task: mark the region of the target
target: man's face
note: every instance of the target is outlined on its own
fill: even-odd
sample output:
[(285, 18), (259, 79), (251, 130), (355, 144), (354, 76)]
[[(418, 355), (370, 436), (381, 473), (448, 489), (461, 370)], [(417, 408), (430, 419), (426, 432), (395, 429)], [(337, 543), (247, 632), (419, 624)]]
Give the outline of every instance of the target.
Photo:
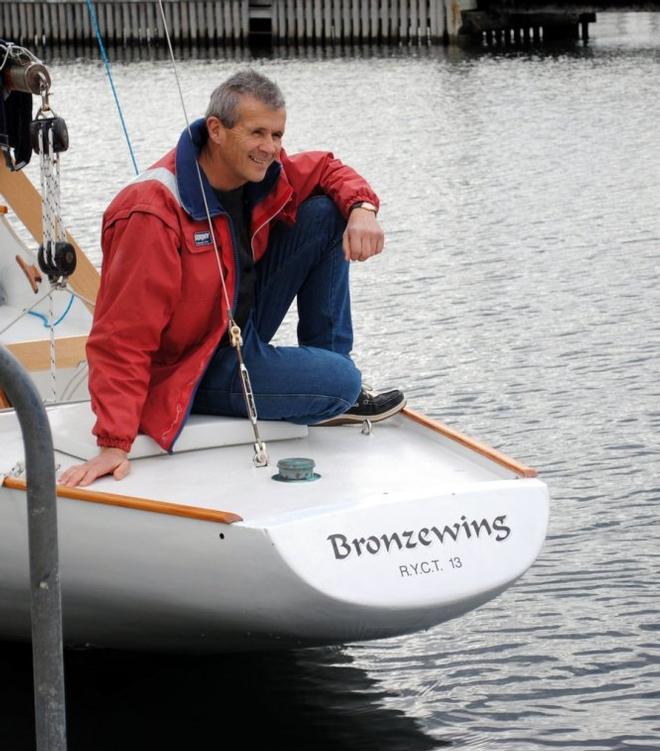
[(223, 187), (230, 190), (248, 182), (258, 182), (263, 179), (269, 166), (278, 158), (281, 148), (287, 114), (284, 109), (274, 110), (251, 96), (244, 96), (240, 99), (237, 121), (233, 128), (227, 128), (215, 117), (208, 118), (207, 123), (210, 139), (220, 147), (214, 150), (214, 166), (222, 176)]

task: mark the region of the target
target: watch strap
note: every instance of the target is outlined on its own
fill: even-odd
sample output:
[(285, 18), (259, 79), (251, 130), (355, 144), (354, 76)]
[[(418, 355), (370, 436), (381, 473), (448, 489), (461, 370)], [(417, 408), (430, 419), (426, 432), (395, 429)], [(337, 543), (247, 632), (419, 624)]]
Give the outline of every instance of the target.
[(352, 211), (357, 208), (365, 209), (372, 212), (377, 215), (378, 209), (373, 203), (366, 201), (358, 201), (352, 205), (350, 211)]

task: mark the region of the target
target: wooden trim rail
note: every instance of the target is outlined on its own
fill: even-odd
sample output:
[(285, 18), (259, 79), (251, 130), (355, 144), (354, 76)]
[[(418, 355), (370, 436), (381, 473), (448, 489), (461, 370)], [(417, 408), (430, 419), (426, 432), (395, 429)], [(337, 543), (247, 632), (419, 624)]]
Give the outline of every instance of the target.
[(536, 470), (519, 463), (500, 452), (460, 433), (439, 422), (424, 416), (407, 407), (402, 410), (402, 413), (416, 422), (439, 433), (448, 438), (468, 448), (523, 477), (532, 478), (537, 476)]
[[(4, 160), (0, 160), (0, 193), (11, 208), (16, 216), (23, 224), (38, 244), (42, 243), (43, 234), (42, 225), (42, 199), (35, 187), (23, 172), (11, 172), (5, 164)], [(76, 269), (69, 281), (73, 289), (83, 297), (94, 302), (96, 298), (100, 284), (100, 275), (71, 235), (67, 231), (67, 240), (72, 244), (76, 251), (77, 261)], [(92, 306), (86, 305), (92, 311)]]
[[(29, 372), (44, 371), (50, 369), (50, 339), (45, 339), (13, 343), (4, 345)], [(75, 367), (81, 362), (86, 360), (86, 351), (85, 347), (87, 339), (86, 335), (62, 337), (56, 338), (55, 345), (56, 359), (58, 368), (68, 368)]]
[[(235, 513), (160, 501), (102, 492), (82, 488), (57, 485), (56, 490), (57, 497), (126, 508), (146, 512), (163, 514), (219, 523), (228, 524), (244, 520)], [(12, 489), (24, 491), (28, 488), (25, 479), (8, 476), (4, 479), (3, 486)]]

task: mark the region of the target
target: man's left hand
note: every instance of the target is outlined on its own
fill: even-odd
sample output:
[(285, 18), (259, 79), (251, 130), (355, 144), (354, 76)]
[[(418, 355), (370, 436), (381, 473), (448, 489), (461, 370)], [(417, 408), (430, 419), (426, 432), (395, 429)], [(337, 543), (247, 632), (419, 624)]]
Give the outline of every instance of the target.
[(373, 211), (357, 207), (351, 211), (343, 238), (343, 244), (344, 254), (347, 261), (364, 261), (383, 250), (384, 242), (384, 233), (377, 220)]

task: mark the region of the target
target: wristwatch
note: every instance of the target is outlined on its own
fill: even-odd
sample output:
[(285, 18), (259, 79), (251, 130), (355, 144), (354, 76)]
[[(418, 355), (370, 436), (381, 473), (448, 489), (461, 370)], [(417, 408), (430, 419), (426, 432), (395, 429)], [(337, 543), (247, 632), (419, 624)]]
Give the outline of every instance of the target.
[(366, 201), (361, 201), (352, 205), (350, 210), (352, 211), (357, 208), (365, 209), (374, 213), (374, 214), (378, 214), (378, 210), (376, 206), (370, 202)]

